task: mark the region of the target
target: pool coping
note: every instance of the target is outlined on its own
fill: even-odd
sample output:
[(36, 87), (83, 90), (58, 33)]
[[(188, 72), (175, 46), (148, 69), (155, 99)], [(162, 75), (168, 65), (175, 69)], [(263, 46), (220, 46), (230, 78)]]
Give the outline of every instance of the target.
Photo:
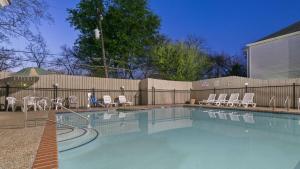
[[(165, 105), (161, 104), (163, 105), (148, 105), (136, 106), (116, 107), (111, 108), (110, 110), (122, 111), (127, 112), (134, 111), (138, 111), (149, 110), (158, 108), (162, 108), (181, 107), (192, 107), (199, 108), (220, 109), (234, 110), (245, 111), (251, 111), (269, 113), (288, 114), (300, 115), (300, 111), (296, 109), (289, 109), (289, 111), (286, 110), (288, 109), (280, 108), (275, 108), (275, 110), (269, 107), (254, 107), (256, 108), (250, 107), (246, 108), (242, 107), (230, 107), (220, 106), (208, 105), (188, 104), (173, 104)], [(94, 108), (92, 109), (81, 109), (75, 110), (77, 109), (71, 109), (79, 113), (92, 112), (105, 111), (108, 109), (106, 108)], [(68, 113), (69, 112), (59, 111), (59, 110), (55, 112), (58, 114), (64, 113)]]
[(185, 107), (196, 107), (212, 109), (223, 109), (230, 110), (247, 111), (261, 112), (265, 113), (282, 114), (289, 114), (296, 115), (300, 115), (300, 111), (299, 111), (296, 109), (290, 109), (290, 111), (285, 110), (287, 109), (280, 108), (276, 108), (273, 110), (272, 108), (268, 107), (250, 107), (246, 108), (242, 107), (228, 107), (222, 106), (206, 105), (188, 104), (186, 104), (182, 106)]
[(46, 124), (44, 130), (38, 149), (35, 159), (33, 163), (32, 169), (58, 169), (58, 151), (56, 131), (56, 119), (55, 115), (56, 113), (52, 111), (53, 112), (49, 112), (49, 119)]

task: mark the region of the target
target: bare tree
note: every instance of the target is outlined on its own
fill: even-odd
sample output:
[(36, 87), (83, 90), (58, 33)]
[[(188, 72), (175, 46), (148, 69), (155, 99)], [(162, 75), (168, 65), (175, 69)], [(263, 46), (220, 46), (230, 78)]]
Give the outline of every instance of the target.
[(77, 48), (70, 48), (66, 46), (62, 46), (62, 56), (57, 58), (56, 57), (55, 64), (56, 70), (60, 72), (63, 72), (70, 75), (78, 75), (83, 74), (86, 72), (82, 67), (82, 65), (79, 59), (78, 58), (78, 53), (76, 49)]
[(16, 67), (21, 65), (21, 57), (15, 56), (16, 55), (8, 50), (6, 50), (3, 48), (1, 49), (0, 50), (0, 71), (5, 71)]
[(31, 62), (35, 63), (38, 68), (40, 68), (43, 66), (45, 66), (47, 58), (49, 54), (49, 49), (48, 51), (47, 45), (44, 39), (41, 34), (37, 34), (39, 35), (29, 43), (26, 48), (26, 49), (30, 52), (25, 54), (25, 55), (30, 63)]
[(189, 48), (194, 48), (202, 52), (204, 52), (206, 49), (205, 43), (204, 39), (203, 39), (200, 37), (193, 35), (188, 35), (185, 41), (184, 42), (187, 46)]
[(34, 34), (32, 31), (33, 26), (38, 27), (43, 19), (47, 20), (52, 22), (53, 21), (50, 15), (47, 11), (48, 7), (46, 0), (13, 0), (11, 5), (5, 7), (0, 10), (0, 42), (9, 41), (11, 37), (23, 37), (28, 40), (30, 40), (33, 38)]

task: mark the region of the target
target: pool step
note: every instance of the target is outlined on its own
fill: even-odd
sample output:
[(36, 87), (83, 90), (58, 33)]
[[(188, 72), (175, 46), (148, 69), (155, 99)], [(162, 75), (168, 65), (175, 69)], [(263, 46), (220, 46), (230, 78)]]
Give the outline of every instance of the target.
[(62, 152), (78, 148), (87, 144), (91, 142), (97, 138), (98, 136), (98, 131), (94, 129), (89, 129), (85, 128), (81, 130), (83, 130), (86, 131), (82, 134), (80, 134), (78, 135), (77, 133), (81, 133), (79, 131), (75, 134), (77, 135), (77, 137), (73, 137), (68, 134), (70, 139), (62, 139), (65, 141), (58, 141), (58, 148), (59, 152)]
[(75, 128), (70, 131), (71, 130), (65, 130), (62, 132), (58, 134), (57, 135), (57, 141), (60, 142), (61, 142), (74, 139), (82, 136), (87, 132), (87, 130), (83, 128), (84, 129), (79, 128)]
[(57, 127), (57, 133), (56, 131), (57, 135), (61, 135), (66, 134), (73, 131), (74, 129), (73, 128), (69, 128)]

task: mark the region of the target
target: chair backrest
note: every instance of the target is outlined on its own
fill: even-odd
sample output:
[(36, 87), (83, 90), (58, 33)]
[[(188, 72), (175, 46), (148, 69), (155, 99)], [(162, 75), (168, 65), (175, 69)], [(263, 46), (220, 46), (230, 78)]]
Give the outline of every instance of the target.
[(125, 103), (127, 102), (127, 101), (126, 97), (124, 95), (120, 95), (122, 96), (119, 96), (119, 103), (122, 103), (120, 104)]
[(63, 101), (63, 99), (61, 97), (57, 97), (56, 102), (57, 103), (62, 103)]
[(68, 99), (69, 99), (69, 103), (72, 104), (77, 103), (77, 97), (75, 96), (69, 96)]
[(209, 96), (207, 100), (210, 101), (214, 101), (216, 97), (216, 94), (209, 94)]
[(97, 99), (95, 95), (92, 95), (90, 99), (90, 102), (94, 104), (98, 103), (97, 102)]
[(244, 97), (243, 98), (242, 103), (253, 103), (254, 93), (245, 93)]
[(37, 98), (33, 97), (27, 96), (23, 98), (23, 99), (27, 106), (28, 105), (35, 105), (36, 104), (35, 99)]
[(229, 101), (228, 99), (229, 104), (231, 102), (237, 101), (239, 98), (239, 93), (232, 93), (230, 96)]
[(45, 105), (47, 105), (47, 101), (48, 103), (47, 99), (44, 98), (40, 100), (37, 102)]
[(10, 104), (15, 104), (16, 102), (16, 98), (14, 97), (7, 97), (6, 99), (9, 105)]
[(222, 101), (226, 100), (227, 94), (220, 94), (218, 98), (218, 101)]
[(108, 95), (104, 95), (103, 98), (103, 102), (104, 104), (108, 104), (112, 103), (112, 100), (110, 96)]

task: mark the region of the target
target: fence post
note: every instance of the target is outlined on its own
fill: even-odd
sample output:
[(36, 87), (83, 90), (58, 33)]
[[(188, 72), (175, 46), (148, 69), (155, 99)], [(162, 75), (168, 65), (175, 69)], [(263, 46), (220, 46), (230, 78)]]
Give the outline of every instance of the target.
[(138, 93), (138, 105), (141, 105), (142, 103), (142, 92), (141, 88), (139, 88)]
[(54, 98), (52, 99), (57, 99), (57, 94), (58, 90), (57, 92), (58, 88), (58, 84), (54, 84), (53, 87), (53, 96)]
[(176, 104), (176, 89), (174, 87), (174, 93), (173, 104)]
[(55, 85), (53, 85), (53, 99), (57, 98), (55, 96)]
[(154, 87), (152, 85), (152, 94), (151, 92), (152, 100), (152, 105), (154, 105)]
[(216, 94), (216, 88), (214, 86), (214, 94)]
[(156, 95), (155, 87), (153, 87), (154, 91), (154, 105), (156, 105), (156, 99), (155, 101)]
[(5, 90), (6, 88), (5, 92), (6, 90), (5, 95), (5, 110), (7, 108), (8, 104), (7, 98), (9, 95), (9, 91), (10, 87), (7, 83)]
[(296, 96), (295, 91), (296, 85), (297, 84), (293, 83), (293, 107), (295, 110), (296, 106)]

